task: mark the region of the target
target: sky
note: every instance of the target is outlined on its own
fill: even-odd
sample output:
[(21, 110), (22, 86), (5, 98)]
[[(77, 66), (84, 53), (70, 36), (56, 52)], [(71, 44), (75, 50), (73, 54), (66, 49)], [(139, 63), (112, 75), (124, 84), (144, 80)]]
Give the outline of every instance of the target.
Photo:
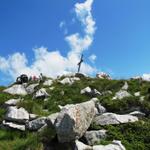
[(38, 75), (42, 73), (47, 76), (55, 77), (61, 74), (77, 71), (77, 63), (79, 62), (81, 54), (84, 53), (84, 62), (81, 67), (81, 72), (94, 76), (97, 73), (102, 71), (108, 73), (114, 78), (127, 78), (139, 75), (148, 74), (150, 73), (150, 26), (150, 0), (75, 0), (77, 1), (69, 0), (12, 0), (0, 0), (0, 85), (7, 85), (13, 82), (20, 74), (24, 73), (30, 76), (33, 75)]

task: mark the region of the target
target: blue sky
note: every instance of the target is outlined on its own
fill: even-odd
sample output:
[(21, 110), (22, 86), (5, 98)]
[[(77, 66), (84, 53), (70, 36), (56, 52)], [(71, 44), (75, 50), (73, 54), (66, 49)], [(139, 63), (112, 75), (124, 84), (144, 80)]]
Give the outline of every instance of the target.
[[(109, 73), (116, 78), (126, 78), (150, 72), (150, 41), (150, 0), (75, 0), (77, 1), (69, 0), (21, 0), (0, 0), (0, 85), (6, 85), (13, 81), (19, 74), (24, 72), (30, 75), (39, 73), (43, 71), (46, 75), (55, 76), (64, 72), (76, 71), (76, 64), (78, 61), (81, 53), (84, 53), (85, 59), (85, 64), (83, 64), (83, 73), (95, 74), (96, 72), (103, 71)], [(84, 23), (86, 17), (89, 17), (91, 22), (93, 21), (93, 26), (88, 22)], [(88, 26), (94, 31), (86, 32)], [(78, 10), (81, 11), (77, 13), (76, 3), (79, 5)], [(79, 47), (73, 44), (85, 45)], [(76, 39), (78, 43), (73, 43)], [(90, 4), (83, 5), (87, 2)], [(79, 36), (75, 36), (76, 32)], [(66, 40), (68, 36), (70, 40)], [(81, 8), (80, 6), (86, 6)], [(49, 61), (43, 59), (49, 59)], [(92, 10), (87, 10), (89, 8)], [(92, 60), (88, 58), (93, 58)]]

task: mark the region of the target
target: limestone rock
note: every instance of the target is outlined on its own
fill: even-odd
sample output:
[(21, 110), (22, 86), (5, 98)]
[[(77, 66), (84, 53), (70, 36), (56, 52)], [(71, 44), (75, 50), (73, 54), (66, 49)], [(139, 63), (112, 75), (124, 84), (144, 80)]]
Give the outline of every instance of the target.
[(120, 100), (126, 97), (130, 97), (131, 95), (131, 94), (124, 90), (121, 90), (115, 94), (115, 97), (113, 97), (113, 100), (120, 99)]
[(91, 146), (87, 145), (86, 145), (83, 143), (77, 140), (75, 142), (75, 149), (73, 150), (93, 150), (93, 148)]
[(6, 112), (5, 119), (9, 121), (13, 121), (21, 123), (25, 123), (28, 119), (29, 121), (29, 113), (23, 108), (19, 108), (11, 106), (9, 108), (8, 106), (7, 114)]
[(57, 134), (59, 142), (63, 143), (64, 142), (68, 142), (73, 141), (77, 139), (78, 139), (83, 136), (83, 135), (89, 127), (92, 121), (94, 116), (95, 116), (95, 102), (91, 100), (86, 102), (74, 105), (67, 105), (67, 106), (62, 108), (61, 112), (59, 113), (57, 118), (55, 122), (55, 127)]
[(114, 140), (112, 143), (112, 144), (107, 145), (103, 146), (105, 145), (99, 145), (93, 146), (93, 150), (127, 150), (125, 148), (121, 143), (121, 141)]
[(25, 85), (20, 84), (16, 84), (8, 88), (3, 91), (4, 92), (14, 95), (27, 95), (27, 92), (24, 86)]
[(125, 82), (124, 86), (120, 89), (124, 90), (128, 90), (128, 86), (129, 87), (127, 82)]
[(133, 95), (137, 97), (140, 96), (140, 92), (136, 92), (137, 93), (133, 93), (135, 94)]
[(100, 103), (96, 103), (96, 115), (100, 115), (106, 112), (106, 108), (101, 105)]
[(10, 106), (16, 106), (17, 103), (21, 101), (21, 99), (11, 99), (7, 101), (3, 104), (7, 107)]
[(138, 121), (138, 118), (129, 114), (124, 115), (120, 115), (113, 113), (104, 113), (104, 114), (97, 116), (94, 118), (94, 123), (98, 125), (109, 125), (118, 124), (132, 122)]
[(26, 90), (28, 93), (29, 94), (30, 94), (34, 93), (35, 89), (35, 87), (36, 87), (40, 84), (36, 83), (38, 84), (32, 84), (27, 87)]
[(6, 122), (5, 119), (2, 123), (3, 126), (7, 128), (17, 129), (18, 130), (25, 131), (25, 125), (18, 124), (11, 122)]
[(99, 130), (97, 131), (86, 131), (85, 135), (84, 133), (84, 138), (88, 144), (88, 145), (92, 145), (91, 146), (97, 143), (97, 142), (101, 142), (99, 141), (105, 138), (106, 138), (106, 130)]
[(47, 93), (45, 88), (42, 88), (36, 92), (33, 98), (36, 98), (34, 99), (39, 98), (45, 98), (49, 96), (49, 94)]
[(87, 88), (82, 89), (80, 93), (82, 94), (86, 94), (92, 96), (102, 95), (99, 91), (95, 89), (91, 89), (90, 87), (85, 87)]
[(29, 119), (30, 121), (36, 119), (38, 116), (39, 115), (33, 114), (29, 114)]
[(39, 130), (40, 128), (46, 124), (45, 119), (46, 121), (46, 117), (42, 117), (28, 122), (26, 123), (26, 127), (28, 130), (35, 131)]
[(43, 84), (45, 86), (51, 86), (53, 84), (53, 80), (49, 79), (50, 80), (46, 80)]
[(75, 81), (79, 81), (81, 79), (77, 77), (73, 77), (71, 78), (67, 77), (65, 78), (59, 82), (64, 85), (67, 84), (72, 85)]

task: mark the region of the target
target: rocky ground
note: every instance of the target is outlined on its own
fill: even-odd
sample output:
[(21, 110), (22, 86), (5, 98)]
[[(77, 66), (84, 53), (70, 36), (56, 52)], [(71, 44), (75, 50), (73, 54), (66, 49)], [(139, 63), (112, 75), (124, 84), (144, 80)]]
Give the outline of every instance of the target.
[(125, 80), (114, 80), (105, 74), (100, 74), (95, 78), (86, 76), (82, 74), (69, 74), (67, 75), (61, 76), (56, 79), (46, 78), (41, 82), (36, 81), (25, 84), (19, 84), (15, 83), (7, 87), (0, 87), (0, 150), (126, 150), (150, 150), (150, 144), (150, 82), (144, 80), (140, 78)]

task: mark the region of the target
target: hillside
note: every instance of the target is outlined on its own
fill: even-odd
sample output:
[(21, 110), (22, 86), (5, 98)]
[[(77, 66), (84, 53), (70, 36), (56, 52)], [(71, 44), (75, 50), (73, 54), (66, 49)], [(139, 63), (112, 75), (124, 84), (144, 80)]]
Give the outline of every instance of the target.
[[(31, 81), (26, 84), (20, 84), (14, 83), (8, 87), (0, 87), (0, 150), (71, 150), (75, 149), (80, 150), (84, 150), (88, 149), (95, 150), (108, 150), (111, 146), (111, 149), (124, 150), (124, 149), (131, 150), (149, 150), (150, 148), (150, 82), (140, 79), (116, 80), (101, 76), (93, 78), (80, 74), (74, 74), (70, 75), (65, 75), (55, 79), (44, 77), (42, 81)], [(74, 118), (74, 112), (76, 112), (78, 117)]]

